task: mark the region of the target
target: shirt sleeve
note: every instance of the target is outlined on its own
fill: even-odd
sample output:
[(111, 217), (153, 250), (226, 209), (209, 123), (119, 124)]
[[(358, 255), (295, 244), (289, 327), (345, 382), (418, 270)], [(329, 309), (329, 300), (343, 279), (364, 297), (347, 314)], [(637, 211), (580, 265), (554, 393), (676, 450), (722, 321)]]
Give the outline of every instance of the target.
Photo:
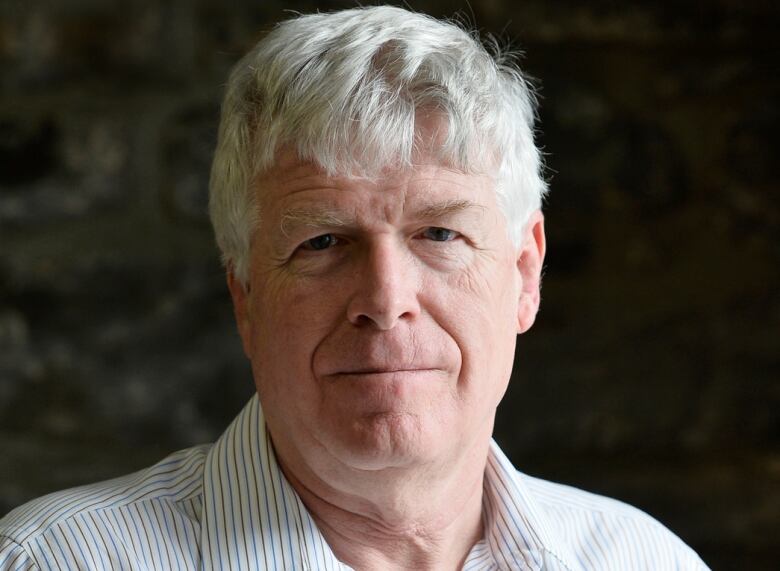
[(8, 537), (0, 535), (0, 571), (37, 571), (40, 569), (26, 549), (22, 546)]

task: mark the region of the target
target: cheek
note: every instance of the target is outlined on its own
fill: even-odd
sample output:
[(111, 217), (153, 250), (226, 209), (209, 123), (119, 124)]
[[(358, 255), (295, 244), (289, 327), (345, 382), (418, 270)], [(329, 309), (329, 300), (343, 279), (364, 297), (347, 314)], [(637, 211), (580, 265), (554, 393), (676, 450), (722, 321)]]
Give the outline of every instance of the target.
[[(292, 335), (295, 340), (322, 329), (338, 309), (340, 302), (337, 298), (338, 288), (320, 281), (281, 274), (266, 278), (257, 289), (256, 305), (253, 309), (253, 316), (256, 322), (267, 335), (280, 341), (288, 341)], [(280, 339), (280, 335), (287, 337)]]
[(452, 336), (460, 351), (462, 360), (461, 390), (475, 398), (487, 399), (496, 404), (503, 394), (511, 372), (516, 335), (517, 279), (512, 270), (513, 262), (507, 258), (501, 261), (485, 259), (483, 265), (476, 264), (459, 275), (449, 277), (446, 282), (427, 290), (443, 292), (438, 304), (440, 325)]
[(469, 268), (452, 277), (443, 289), (453, 296), (450, 307), (459, 308), (471, 314), (468, 320), (472, 327), (477, 327), (486, 332), (504, 333), (514, 331), (514, 325), (519, 287), (513, 261), (508, 255), (498, 259), (485, 255)]
[(273, 392), (311, 393), (312, 378), (311, 369), (312, 356), (323, 339), (333, 327), (340, 310), (335, 296), (322, 293), (322, 289), (290, 278), (278, 277), (266, 279), (254, 292), (252, 303), (253, 346), (252, 365), (256, 383), (261, 394)]

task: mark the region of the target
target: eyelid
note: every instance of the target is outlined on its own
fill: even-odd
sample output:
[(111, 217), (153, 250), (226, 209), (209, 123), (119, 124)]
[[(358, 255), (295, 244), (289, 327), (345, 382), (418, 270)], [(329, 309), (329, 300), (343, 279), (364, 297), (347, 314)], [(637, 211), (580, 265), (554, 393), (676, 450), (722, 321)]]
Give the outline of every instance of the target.
[[(324, 232), (308, 238), (302, 242), (296, 247), (295, 251), (301, 250), (307, 252), (322, 252), (331, 249), (336, 246), (343, 245), (345, 241), (344, 238), (332, 232)], [(327, 247), (320, 249), (313, 248), (309, 246), (310, 241), (324, 237), (329, 236), (332, 238), (332, 242)]]
[(458, 238), (462, 237), (464, 235), (462, 233), (454, 229), (444, 226), (431, 225), (427, 226), (420, 231), (419, 235), (424, 237), (427, 232), (431, 230), (443, 230), (447, 232), (452, 233), (452, 237), (448, 240), (441, 240), (441, 242), (451, 241)]
[[(326, 248), (336, 243), (337, 239), (332, 234), (328, 233), (324, 233), (312, 237), (305, 240), (301, 243), (299, 247), (306, 249), (317, 249), (311, 247), (312, 242), (316, 241), (320, 239), (328, 238), (328, 242)], [(326, 249), (325, 247), (321, 249)]]
[[(335, 247), (344, 246), (349, 240), (342, 235), (332, 232), (325, 231), (307, 238), (295, 246), (294, 251), (315, 252), (323, 252), (331, 249)], [(447, 226), (431, 224), (420, 229), (414, 236), (419, 239), (427, 239), (433, 242), (445, 243), (454, 241), (460, 239), (466, 239), (466, 235), (462, 232)], [(315, 239), (331, 235), (333, 242), (326, 247), (318, 250), (309, 246), (309, 242)], [(426, 236), (426, 233), (431, 230), (442, 230), (452, 234), (450, 238), (446, 240), (433, 240)]]

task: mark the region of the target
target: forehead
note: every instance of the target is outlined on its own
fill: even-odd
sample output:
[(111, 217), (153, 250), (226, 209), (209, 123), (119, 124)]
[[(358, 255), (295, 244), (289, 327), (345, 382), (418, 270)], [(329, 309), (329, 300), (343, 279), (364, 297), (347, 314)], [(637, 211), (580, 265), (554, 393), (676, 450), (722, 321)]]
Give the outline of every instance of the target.
[(344, 203), (355, 201), (378, 200), (386, 203), (401, 202), (435, 202), (451, 200), (467, 200), (485, 206), (495, 205), (495, 179), (487, 173), (467, 173), (424, 157), (411, 167), (403, 168), (396, 166), (385, 167), (376, 174), (368, 177), (348, 174), (330, 174), (314, 162), (299, 159), (293, 151), (285, 150), (278, 154), (276, 164), (256, 177), (254, 187), (261, 208), (287, 207), (291, 204), (322, 199)]

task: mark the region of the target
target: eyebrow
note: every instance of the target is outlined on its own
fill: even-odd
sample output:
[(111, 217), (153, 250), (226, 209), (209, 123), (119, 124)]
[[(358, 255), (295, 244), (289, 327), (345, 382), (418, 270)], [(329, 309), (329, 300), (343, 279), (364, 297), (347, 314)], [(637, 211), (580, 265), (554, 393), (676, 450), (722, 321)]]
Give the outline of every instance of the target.
[(299, 207), (285, 210), (282, 215), (280, 223), (280, 227), (282, 232), (285, 236), (289, 236), (292, 230), (300, 226), (313, 227), (344, 227), (354, 223), (353, 219), (344, 217), (343, 213), (325, 208), (303, 208)]
[(422, 219), (437, 219), (442, 218), (470, 210), (477, 210), (482, 211), (484, 207), (468, 200), (451, 200), (440, 203), (427, 205), (422, 208), (416, 213), (415, 217)]
[[(318, 228), (323, 227), (334, 227), (338, 228), (358, 225), (354, 217), (347, 215), (340, 211), (324, 208), (297, 207), (285, 210), (281, 216), (280, 227), (283, 234), (288, 237), (299, 226)], [(471, 210), (476, 211), (483, 211), (484, 207), (468, 200), (449, 200), (444, 202), (425, 205), (414, 213), (413, 219), (436, 220)]]

